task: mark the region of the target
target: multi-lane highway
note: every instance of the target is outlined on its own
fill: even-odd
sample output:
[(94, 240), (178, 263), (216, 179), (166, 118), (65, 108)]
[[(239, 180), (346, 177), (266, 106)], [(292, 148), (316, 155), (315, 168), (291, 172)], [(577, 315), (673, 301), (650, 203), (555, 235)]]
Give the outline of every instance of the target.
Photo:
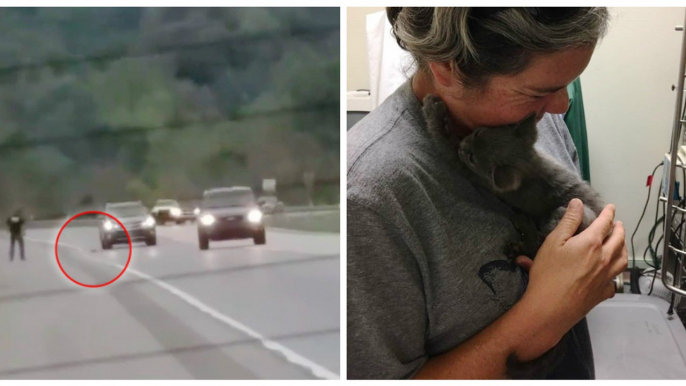
[[(313, 233), (267, 228), (267, 245), (257, 247), (249, 240), (213, 242), (207, 252), (198, 249), (195, 225), (158, 226), (158, 246), (134, 244), (131, 262), (127, 271), (118, 281), (104, 288), (85, 288), (68, 281), (57, 265), (54, 250), (58, 228), (28, 229), (26, 236), (27, 261), (8, 261), (9, 239), (6, 233), (0, 234), (0, 378), (65, 379), (147, 379), (290, 379), (339, 378), (340, 283), (339, 234)], [(105, 283), (115, 277), (126, 263), (129, 247), (121, 244), (106, 252), (100, 249), (97, 228), (70, 223), (60, 237), (59, 254), (64, 270), (75, 280), (87, 284)]]

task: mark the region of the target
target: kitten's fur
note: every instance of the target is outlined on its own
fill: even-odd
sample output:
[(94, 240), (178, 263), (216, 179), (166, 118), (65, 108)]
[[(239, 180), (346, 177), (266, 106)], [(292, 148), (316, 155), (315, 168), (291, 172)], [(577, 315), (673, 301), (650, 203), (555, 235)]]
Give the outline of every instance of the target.
[(534, 146), (537, 136), (534, 114), (515, 124), (497, 127), (479, 127), (461, 141), (452, 134), (445, 104), (437, 96), (429, 95), (424, 100), (423, 110), (429, 131), (434, 138), (443, 141), (447, 140), (456, 147), (461, 161), (461, 173), (473, 182), (492, 191), (496, 196), (516, 210), (519, 214), (533, 220), (539, 230), (539, 244), (552, 231), (564, 214), (571, 198), (579, 198), (584, 204), (584, 217), (577, 233), (586, 229), (602, 210), (604, 205), (598, 194), (575, 173), (569, 170), (548, 155), (538, 152)]
[[(577, 233), (588, 227), (604, 207), (598, 194), (585, 182), (552, 158), (537, 151), (534, 147), (537, 136), (534, 114), (516, 124), (491, 128), (479, 127), (461, 141), (453, 134), (445, 103), (436, 96), (428, 95), (424, 99), (423, 111), (429, 133), (439, 142), (446, 142), (455, 147), (462, 162), (458, 162), (460, 168), (459, 172), (471, 181), (490, 190), (503, 201), (515, 209), (516, 214), (511, 220), (523, 239), (512, 243), (510, 251), (505, 253), (511, 258), (524, 254), (533, 258), (545, 238), (555, 227), (566, 211), (566, 207), (572, 198), (579, 198), (584, 204), (584, 219)], [(530, 362), (521, 362), (512, 354), (507, 360), (508, 375), (513, 378), (521, 379), (544, 378), (550, 370), (557, 367), (567, 350), (568, 340), (573, 338), (568, 332), (558, 344), (540, 357)]]

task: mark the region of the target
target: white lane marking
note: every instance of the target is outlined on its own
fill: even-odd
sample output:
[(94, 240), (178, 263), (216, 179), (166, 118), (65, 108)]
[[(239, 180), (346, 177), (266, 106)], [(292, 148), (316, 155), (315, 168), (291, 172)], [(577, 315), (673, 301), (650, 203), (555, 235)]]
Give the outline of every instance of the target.
[[(178, 297), (190, 305), (216, 319), (240, 331), (254, 339), (259, 341), (266, 349), (278, 352), (284, 356), (290, 362), (308, 370), (316, 377), (326, 379), (340, 379), (339, 375), (312, 361), (284, 346), (274, 341), (268, 339), (252, 329), (212, 308), (189, 294), (163, 281), (129, 267), (127, 271), (150, 282)], [(60, 242), (60, 246), (76, 249), (85, 258), (103, 264), (112, 266), (123, 270), (124, 265), (108, 262), (98, 260), (91, 257), (83, 250), (80, 247), (63, 242)], [(45, 243), (51, 243), (47, 241), (25, 237), (26, 240)]]

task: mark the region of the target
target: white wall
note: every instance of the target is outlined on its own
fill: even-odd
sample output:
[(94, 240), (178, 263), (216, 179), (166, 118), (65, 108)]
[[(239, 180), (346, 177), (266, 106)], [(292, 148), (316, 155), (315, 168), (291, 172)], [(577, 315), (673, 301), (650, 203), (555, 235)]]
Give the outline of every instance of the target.
[[(627, 246), (631, 254), (629, 241), (638, 221), (647, 195), (646, 178), (669, 150), (676, 97), (676, 92), (671, 90), (672, 84), (677, 85), (682, 32), (676, 32), (674, 27), (684, 23), (684, 8), (611, 8), (612, 20), (609, 32), (597, 48), (589, 65), (581, 77), (589, 143), (591, 176), (592, 184), (608, 202), (614, 203), (617, 207), (617, 218), (623, 221), (627, 229)], [(651, 202), (635, 239), (637, 258), (641, 258), (647, 245), (647, 235), (654, 222), (656, 192), (662, 173), (658, 169), (651, 194)]]
[[(581, 77), (588, 132), (592, 183), (606, 201), (617, 205), (617, 219), (623, 221), (627, 230), (627, 245), (640, 216), (647, 195), (646, 178), (669, 149), (676, 94), (671, 89), (672, 84), (676, 85), (682, 34), (673, 28), (684, 23), (684, 8), (610, 8), (612, 19), (609, 32), (597, 48), (588, 67)], [(369, 88), (366, 59), (365, 16), (382, 8), (348, 8), (348, 90)], [(639, 259), (647, 245), (647, 234), (654, 221), (656, 191), (662, 174), (658, 170), (649, 208), (634, 241)]]
[(365, 22), (366, 24), (366, 15), (386, 9), (382, 7), (368, 7), (360, 8), (348, 7), (347, 12), (347, 91), (352, 91), (360, 89), (370, 89), (368, 70)]

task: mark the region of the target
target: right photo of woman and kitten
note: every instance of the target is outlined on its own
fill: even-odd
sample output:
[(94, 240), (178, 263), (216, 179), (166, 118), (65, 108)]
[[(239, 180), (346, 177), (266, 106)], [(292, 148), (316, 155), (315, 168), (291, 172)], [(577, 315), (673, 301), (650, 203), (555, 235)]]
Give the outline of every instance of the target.
[(686, 271), (684, 267), (686, 172), (679, 159), (686, 158), (686, 142), (681, 134), (683, 121), (685, 8), (517, 7), (380, 7), (347, 9), (348, 48), (347, 79), (347, 379), (686, 379)]

